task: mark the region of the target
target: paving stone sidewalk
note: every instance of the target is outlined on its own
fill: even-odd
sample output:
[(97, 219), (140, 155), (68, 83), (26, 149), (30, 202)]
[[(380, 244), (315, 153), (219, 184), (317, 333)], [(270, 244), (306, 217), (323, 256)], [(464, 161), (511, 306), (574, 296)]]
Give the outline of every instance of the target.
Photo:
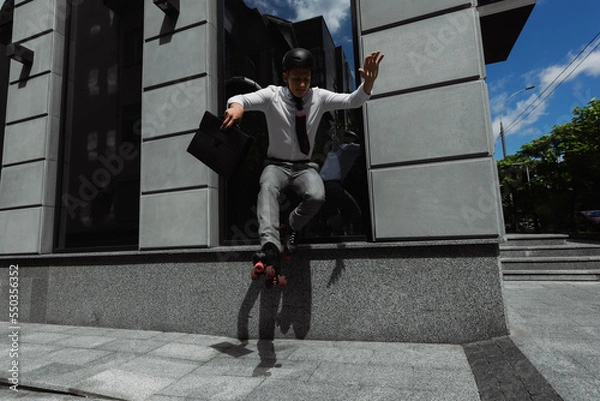
[(0, 322), (2, 356), (0, 374), (6, 384), (0, 387), (0, 400), (83, 400), (104, 400), (108, 399), (162, 401), (205, 400), (375, 400), (438, 400), (442, 401), (511, 400), (546, 400), (585, 401), (600, 400), (600, 322), (600, 283), (552, 283), (506, 282), (505, 294), (512, 336), (479, 343), (460, 345), (306, 341), (286, 340), (241, 342), (235, 339), (191, 334), (33, 324), (20, 324), (18, 341), (19, 393), (9, 390), (11, 333), (7, 322)]
[[(125, 400), (263, 400), (388, 400), (393, 399), (416, 400), (479, 400), (475, 382), (461, 346), (455, 345), (298, 341), (285, 340), (241, 342), (227, 338), (188, 334), (30, 324), (22, 324), (19, 342), (19, 385), (66, 393)], [(62, 399), (59, 395), (38, 394), (48, 400)], [(9, 390), (3, 388), (0, 396), (5, 396)], [(6, 368), (1, 375), (6, 378)]]
[(511, 339), (565, 401), (595, 401), (600, 399), (600, 282), (504, 282), (504, 293), (511, 330)]

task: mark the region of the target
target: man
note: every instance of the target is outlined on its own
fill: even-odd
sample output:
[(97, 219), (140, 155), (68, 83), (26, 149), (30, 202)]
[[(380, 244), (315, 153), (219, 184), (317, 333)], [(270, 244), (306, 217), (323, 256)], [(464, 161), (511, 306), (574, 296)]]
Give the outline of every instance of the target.
[[(228, 101), (228, 107), (224, 114), (224, 121), (220, 129), (226, 130), (239, 123), (245, 111), (262, 111), (266, 117), (269, 136), (269, 144), (265, 166), (259, 181), (260, 189), (257, 202), (257, 215), (259, 223), (259, 234), (262, 251), (266, 254), (266, 264), (276, 264), (282, 251), (286, 255), (290, 255), (296, 248), (297, 234), (319, 210), (325, 199), (324, 186), (318, 172), (318, 165), (311, 160), (315, 138), (321, 118), (325, 112), (334, 110), (360, 107), (369, 99), (383, 55), (376, 51), (366, 57), (364, 67), (358, 70), (364, 82), (352, 94), (340, 94), (319, 88), (310, 86), (314, 57), (307, 49), (295, 48), (286, 53), (282, 61), (284, 86), (271, 85), (255, 92), (231, 97)], [(288, 219), (289, 233), (282, 247), (279, 231), (279, 194), (287, 188), (291, 189), (301, 197), (300, 203), (290, 214)]]

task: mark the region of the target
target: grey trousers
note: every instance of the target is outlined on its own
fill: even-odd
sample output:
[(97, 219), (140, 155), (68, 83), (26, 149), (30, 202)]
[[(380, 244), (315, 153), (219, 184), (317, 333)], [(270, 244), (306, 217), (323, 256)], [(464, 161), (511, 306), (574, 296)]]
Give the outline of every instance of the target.
[(281, 241), (279, 233), (280, 221), (280, 208), (279, 199), (282, 192), (289, 188), (301, 197), (301, 201), (289, 215), (288, 224), (292, 230), (299, 231), (317, 214), (325, 200), (325, 191), (323, 182), (318, 173), (318, 164), (302, 162), (297, 163), (285, 162), (267, 163), (262, 173), (259, 181), (260, 189), (257, 202), (257, 214), (259, 225), (259, 233), (261, 246), (270, 242), (281, 248)]

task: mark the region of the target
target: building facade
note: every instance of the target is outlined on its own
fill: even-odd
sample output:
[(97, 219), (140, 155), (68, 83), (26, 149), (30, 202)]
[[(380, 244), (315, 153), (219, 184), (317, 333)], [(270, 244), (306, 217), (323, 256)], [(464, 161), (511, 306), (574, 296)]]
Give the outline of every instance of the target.
[[(244, 122), (258, 138), (241, 174), (226, 181), (185, 152), (205, 109), (220, 114), (229, 93), (253, 90), (280, 80), (279, 61), (287, 49), (300, 45), (313, 49), (321, 63), (315, 78), (334, 90), (350, 90), (343, 52), (333, 46), (322, 18), (295, 23), (263, 15), (235, 0), (98, 0), (18, 0), (4, 2), (0, 24), (2, 43), (9, 50), (0, 70), (0, 98), (5, 99), (0, 182), (0, 259), (22, 267), (23, 320), (42, 322), (190, 331), (227, 335), (271, 337), (285, 334), (273, 332), (268, 298), (297, 324), (296, 337), (458, 342), (506, 334), (498, 259), (498, 244), (504, 231), (485, 77), (485, 63), (505, 60), (533, 6), (534, 0), (484, 2), (472, 0), (418, 1), (352, 1), (357, 61), (374, 49), (386, 55), (373, 96), (359, 114), (332, 115), (333, 125), (357, 127), (365, 145), (361, 171), (352, 181), (365, 209), (362, 229), (352, 238), (331, 238), (308, 234), (303, 254), (290, 263), (291, 286), (273, 296), (248, 283), (246, 274), (257, 231), (253, 207), (264, 139), (261, 116), (249, 116)], [(365, 322), (360, 328), (343, 327), (346, 321)], [(252, 308), (258, 308), (259, 321), (249, 321)], [(121, 308), (106, 305), (108, 299), (117, 300)], [(500, 24), (510, 18), (520, 24)], [(367, 309), (377, 306), (377, 317)]]

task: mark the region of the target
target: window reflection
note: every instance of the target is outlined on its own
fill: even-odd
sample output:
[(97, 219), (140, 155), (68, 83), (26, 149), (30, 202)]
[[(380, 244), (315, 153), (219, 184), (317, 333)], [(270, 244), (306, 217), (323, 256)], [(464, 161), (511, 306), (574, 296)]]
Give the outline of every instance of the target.
[(122, 0), (118, 1), (98, 1), (70, 2), (70, 24), (68, 28), (68, 70), (66, 74), (63, 144), (61, 198), (57, 248), (62, 249), (133, 246), (138, 244), (140, 169), (140, 141), (139, 122), (141, 114), (141, 91), (143, 19), (144, 0)]
[[(315, 58), (315, 69), (312, 75), (312, 85), (338, 92), (350, 92), (355, 89), (354, 62), (354, 45), (346, 43), (353, 37), (350, 11), (350, 2), (346, 0), (345, 18), (336, 21), (336, 31), (345, 23), (346, 33), (336, 32), (338, 39), (336, 43), (324, 15), (306, 16), (306, 10), (288, 9), (278, 3), (268, 3), (255, 0), (224, 0), (224, 92), (225, 100), (235, 94), (250, 92), (272, 84), (283, 85), (281, 63), (284, 54), (291, 48), (302, 47), (311, 51)], [(262, 170), (267, 148), (267, 129), (263, 114), (246, 112), (241, 128), (257, 138), (239, 174), (228, 181), (224, 191), (225, 203), (225, 239), (228, 244), (256, 243), (258, 236), (258, 224), (255, 211), (259, 177)], [(357, 236), (363, 239), (370, 224), (363, 222), (369, 216), (364, 150), (345, 180), (345, 189), (354, 196), (363, 211), (361, 221), (334, 234), (326, 226), (326, 216), (317, 216), (311, 225), (305, 229), (304, 237), (317, 241), (322, 239), (331, 240), (333, 236)], [(352, 130), (362, 138), (362, 120), (360, 109), (326, 114), (322, 119), (312, 159), (322, 165), (329, 151), (339, 144), (345, 131)], [(281, 214), (285, 217), (298, 200), (293, 198), (281, 200)], [(345, 3), (341, 0), (333, 2), (314, 2), (317, 7), (331, 7), (335, 3)]]

